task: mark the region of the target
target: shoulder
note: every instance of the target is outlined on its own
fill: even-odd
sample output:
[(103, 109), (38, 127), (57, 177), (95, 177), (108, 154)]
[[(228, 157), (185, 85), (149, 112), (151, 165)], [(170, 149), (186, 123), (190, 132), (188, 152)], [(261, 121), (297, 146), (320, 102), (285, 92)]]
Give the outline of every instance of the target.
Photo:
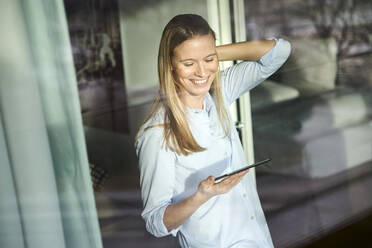
[(229, 79), (229, 75), (232, 74), (243, 74), (247, 66), (251, 65), (249, 64), (254, 64), (254, 62), (252, 61), (242, 61), (238, 63), (230, 66), (225, 69), (221, 71), (221, 78), (222, 82)]
[(154, 112), (150, 118), (141, 126), (137, 134), (135, 144), (135, 146), (138, 154), (138, 150), (144, 145), (151, 145), (151, 143), (153, 143), (159, 145), (159, 143), (164, 143), (164, 130), (162, 125), (164, 124), (164, 110), (162, 109), (157, 110), (159, 111)]
[(164, 124), (164, 115), (165, 113), (164, 108), (159, 108), (158, 110), (152, 113), (152, 114), (145, 123), (143, 123), (138, 132), (138, 134), (141, 134), (146, 132), (146, 131), (151, 129), (151, 127), (158, 126)]
[(256, 62), (248, 61), (243, 61), (231, 66), (221, 71), (221, 87), (222, 93), (226, 101), (227, 105), (230, 105), (246, 88), (250, 88), (250, 86), (254, 80), (254, 76), (259, 73), (253, 69), (258, 68), (254, 65), (258, 64)]

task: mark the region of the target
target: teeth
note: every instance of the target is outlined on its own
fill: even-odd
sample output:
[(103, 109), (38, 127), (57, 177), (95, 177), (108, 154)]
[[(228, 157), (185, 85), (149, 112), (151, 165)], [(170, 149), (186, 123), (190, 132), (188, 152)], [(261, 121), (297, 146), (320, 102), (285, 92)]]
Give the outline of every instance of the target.
[(193, 81), (197, 84), (202, 84), (206, 82), (208, 80), (204, 79), (206, 80), (195, 80)]

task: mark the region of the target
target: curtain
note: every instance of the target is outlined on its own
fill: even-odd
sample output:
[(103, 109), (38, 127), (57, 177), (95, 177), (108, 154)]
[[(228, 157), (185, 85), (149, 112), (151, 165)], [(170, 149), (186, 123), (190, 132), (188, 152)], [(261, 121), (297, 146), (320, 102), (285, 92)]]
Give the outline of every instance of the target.
[(89, 172), (76, 80), (64, 8), (62, 0), (0, 0), (0, 150), (0, 247), (54, 248), (65, 247), (93, 248), (102, 246), (95, 204)]

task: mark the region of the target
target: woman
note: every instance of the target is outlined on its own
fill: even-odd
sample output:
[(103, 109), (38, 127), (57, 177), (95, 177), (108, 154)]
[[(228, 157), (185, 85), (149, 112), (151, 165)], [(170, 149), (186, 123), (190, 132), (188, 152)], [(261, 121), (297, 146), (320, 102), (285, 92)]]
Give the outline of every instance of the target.
[[(142, 126), (137, 136), (136, 148), (139, 159), (141, 192), (144, 206), (142, 216), (146, 222), (146, 227), (149, 232), (158, 237), (171, 234), (177, 237), (180, 247), (273, 247), (270, 235), (252, 177), (246, 175), (245, 171), (215, 183), (214, 178), (225, 173), (239, 168), (247, 164), (239, 138), (228, 112), (228, 107), (241, 95), (251, 89), (271, 75), (285, 62), (290, 52), (290, 44), (283, 39), (245, 42), (215, 47), (215, 34), (204, 19), (197, 15), (187, 14), (175, 16), (166, 26), (162, 35), (158, 57), (158, 68), (160, 87), (160, 92), (154, 103), (149, 115)], [(226, 60), (246, 60), (219, 73), (218, 62)]]

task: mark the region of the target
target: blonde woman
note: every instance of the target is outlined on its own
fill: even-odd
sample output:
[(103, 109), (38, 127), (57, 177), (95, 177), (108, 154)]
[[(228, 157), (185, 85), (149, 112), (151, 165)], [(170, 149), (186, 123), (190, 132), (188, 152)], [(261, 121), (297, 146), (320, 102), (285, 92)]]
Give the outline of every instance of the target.
[[(158, 57), (158, 68), (160, 91), (148, 116), (138, 132), (136, 146), (139, 162), (141, 191), (144, 208), (142, 214), (148, 231), (157, 237), (169, 235), (177, 236), (180, 247), (260, 247), (273, 247), (272, 241), (254, 184), (249, 176), (245, 176), (247, 171), (228, 177), (218, 183), (214, 182), (215, 177), (239, 168), (247, 164), (239, 138), (228, 112), (229, 107), (239, 96), (253, 88), (272, 74), (285, 62), (290, 53), (290, 44), (282, 39), (245, 42), (226, 45), (216, 47), (214, 32), (203, 18), (197, 15), (186, 14), (175, 16), (166, 26), (162, 35)], [(218, 62), (227, 60), (245, 60), (240, 63), (220, 72)]]

